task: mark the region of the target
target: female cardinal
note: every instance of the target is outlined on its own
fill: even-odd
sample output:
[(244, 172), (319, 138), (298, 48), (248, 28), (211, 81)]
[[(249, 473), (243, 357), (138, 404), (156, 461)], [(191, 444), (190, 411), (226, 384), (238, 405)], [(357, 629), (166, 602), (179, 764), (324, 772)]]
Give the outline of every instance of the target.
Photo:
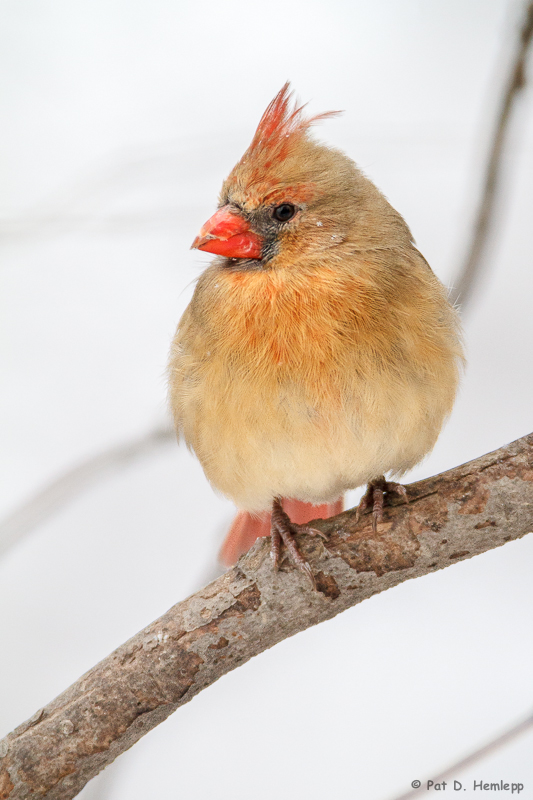
[(341, 511), (344, 491), (369, 483), (360, 507), (373, 506), (374, 527), (382, 518), (384, 492), (406, 493), (404, 488), (383, 478), (384, 473), (403, 474), (431, 451), (455, 398), (462, 355), (458, 316), (448, 302), (445, 290), (415, 246), (405, 221), (344, 153), (314, 141), (309, 134), (310, 124), (331, 114), (305, 119), (301, 108), (293, 107), (287, 83), (266, 109), (249, 147), (223, 184), (218, 209), (201, 230), (191, 247), (219, 255), (201, 276), (174, 338), (170, 363), (170, 400), (177, 430), (196, 453), (211, 484), (233, 500), (240, 509), (223, 549), (224, 561), (231, 563), (261, 535), (271, 534), (271, 553), (277, 567), (282, 541), (296, 565), (312, 578), (310, 567), (299, 552), (293, 534), (308, 527), (297, 524)]

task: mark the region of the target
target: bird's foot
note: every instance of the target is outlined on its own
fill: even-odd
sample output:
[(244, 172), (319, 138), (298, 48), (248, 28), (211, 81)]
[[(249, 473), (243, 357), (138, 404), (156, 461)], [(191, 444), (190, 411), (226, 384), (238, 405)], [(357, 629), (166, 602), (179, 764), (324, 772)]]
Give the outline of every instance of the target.
[(271, 518), (271, 556), (276, 570), (279, 566), (282, 544), (284, 544), (294, 565), (309, 578), (314, 588), (316, 588), (316, 582), (310, 566), (306, 559), (302, 556), (295, 539), (295, 535), (299, 533), (306, 533), (310, 535), (318, 535), (324, 539), (328, 538), (322, 532), (305, 524), (293, 523), (282, 507), (280, 498), (276, 498), (273, 502)]
[(373, 530), (377, 532), (377, 523), (383, 521), (383, 511), (386, 494), (397, 494), (405, 500), (405, 504), (409, 502), (407, 492), (404, 486), (398, 483), (385, 480), (384, 476), (370, 482), (358, 506), (356, 516), (356, 522), (358, 521), (361, 514), (368, 508), (372, 507), (373, 514), (372, 525)]

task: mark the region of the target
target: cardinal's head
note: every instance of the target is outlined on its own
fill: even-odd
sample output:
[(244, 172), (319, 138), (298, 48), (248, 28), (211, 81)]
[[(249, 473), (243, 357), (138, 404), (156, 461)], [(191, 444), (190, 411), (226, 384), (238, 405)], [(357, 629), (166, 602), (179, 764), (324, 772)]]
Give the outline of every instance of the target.
[[(223, 184), (217, 211), (202, 228), (191, 247), (231, 258), (231, 266), (243, 269), (285, 266), (306, 257), (323, 254), (351, 241), (355, 245), (371, 246), (373, 241), (383, 242), (382, 224), (375, 226), (376, 216), (383, 224), (387, 216), (389, 232), (401, 220), (371, 183), (345, 154), (316, 141), (310, 135), (309, 128), (315, 122), (338, 114), (332, 111), (307, 119), (303, 114), (303, 108), (291, 103), (291, 95), (288, 82), (269, 105), (262, 117), (250, 146)], [(402, 221), (401, 227), (404, 234), (406, 229)]]

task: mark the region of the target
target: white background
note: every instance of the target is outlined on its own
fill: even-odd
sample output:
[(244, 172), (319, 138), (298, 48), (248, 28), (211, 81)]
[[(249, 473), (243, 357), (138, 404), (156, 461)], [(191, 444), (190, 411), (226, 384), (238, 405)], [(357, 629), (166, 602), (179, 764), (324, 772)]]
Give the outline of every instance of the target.
[[(172, 333), (208, 256), (188, 249), (200, 226), (213, 212), (220, 183), (247, 146), (263, 109), (288, 77), (312, 113), (344, 108), (345, 114), (316, 128), (320, 138), (347, 151), (405, 216), (422, 251), (445, 284), (451, 282), (464, 252), (486, 146), (521, 5), (507, 0), (274, 0), (268, 3), (167, 0), (2, 0), (0, 7), (0, 370), (0, 513), (6, 513), (63, 470), (106, 447), (137, 436), (165, 419), (165, 363)], [(83, 796), (108, 800), (284, 798), (385, 800), (432, 774), (518, 720), (532, 707), (532, 536), (435, 574), (404, 584), (274, 648), (219, 681), (155, 730), (84, 790)], [(232, 514), (231, 503), (215, 495), (187, 450), (170, 445), (87, 491), (5, 556), (0, 563), (0, 736), (25, 719), (132, 634), (201, 585), (214, 568), (216, 552)], [(417, 479), (469, 460), (533, 430), (532, 336), (533, 92), (526, 90), (514, 121), (506, 161), (508, 174), (481, 287), (465, 323), (469, 365), (456, 408), (431, 457), (412, 474)], [(522, 781), (533, 798), (532, 733), (460, 777), (469, 788), (473, 779)]]

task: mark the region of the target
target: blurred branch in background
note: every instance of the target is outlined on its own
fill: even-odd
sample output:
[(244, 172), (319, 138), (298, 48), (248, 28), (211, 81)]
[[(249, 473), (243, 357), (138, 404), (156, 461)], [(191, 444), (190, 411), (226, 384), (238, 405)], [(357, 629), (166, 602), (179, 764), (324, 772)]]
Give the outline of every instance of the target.
[(526, 59), (533, 36), (533, 0), (529, 0), (525, 8), (524, 17), (511, 62), (509, 75), (501, 102), (488, 152), (478, 212), (472, 231), (472, 236), (465, 260), (451, 291), (451, 302), (459, 303), (462, 313), (471, 301), (480, 276), (489, 235), (493, 226), (497, 196), (502, 180), (502, 158), (513, 109), (520, 93), (526, 84)]
[[(0, 218), (0, 242), (9, 242), (41, 237), (53, 237), (80, 230), (101, 233), (130, 233), (134, 231), (166, 228), (174, 230), (182, 206), (177, 195), (177, 187), (186, 177), (187, 159), (180, 156), (179, 142), (170, 142), (133, 150), (127, 155), (112, 155), (101, 162), (92, 165), (88, 176), (80, 176), (74, 183), (19, 216)], [(150, 204), (131, 210), (131, 196), (138, 197), (140, 187), (144, 190)], [(129, 198), (128, 208), (121, 211), (116, 208), (123, 198)]]
[(301, 535), (299, 545), (312, 568), (317, 588), (298, 571), (283, 562), (280, 572), (272, 568), (269, 541), (261, 538), (233, 569), (174, 607), (111, 654), (47, 706), (0, 741), (0, 797), (18, 800), (39, 794), (54, 800), (69, 800), (77, 795), (88, 781), (183, 704), (225, 674), (284, 639), (328, 619), (370, 597), (408, 580), (425, 575), (524, 536), (533, 529), (533, 433), (496, 451), (440, 475), (408, 486), (410, 503), (387, 508), (385, 521), (374, 532), (370, 513), (359, 519), (356, 508), (328, 520), (318, 520), (312, 523), (326, 535), (323, 543), (319, 537)]
[[(201, 205), (202, 181), (209, 181), (217, 166), (216, 158), (210, 148), (211, 142), (198, 137), (183, 137), (123, 150), (94, 163), (72, 183), (16, 216), (0, 216), (0, 243), (14, 243), (31, 239), (61, 236), (69, 233), (83, 231), (91, 235), (129, 235), (133, 233), (156, 231), (183, 232), (189, 238), (199, 219), (189, 226), (198, 213), (196, 204)], [(222, 132), (219, 137), (220, 151), (226, 149), (231, 153), (234, 134)]]
[[(441, 783), (446, 779), (458, 777), (462, 771), (490, 755), (517, 737), (533, 728), (533, 713), (515, 725), (502, 734), (452, 765), (440, 773), (430, 779), (434, 784)], [(395, 797), (394, 800), (413, 800), (420, 797), (420, 786), (400, 796)], [(427, 780), (422, 782), (422, 787), (427, 786)]]
[(68, 470), (26, 501), (0, 522), (0, 557), (36, 527), (58, 511), (80, 493), (96, 481), (125, 467), (138, 458), (148, 455), (156, 449), (175, 440), (175, 434), (172, 428), (160, 426), (135, 440), (111, 448), (91, 457)]

